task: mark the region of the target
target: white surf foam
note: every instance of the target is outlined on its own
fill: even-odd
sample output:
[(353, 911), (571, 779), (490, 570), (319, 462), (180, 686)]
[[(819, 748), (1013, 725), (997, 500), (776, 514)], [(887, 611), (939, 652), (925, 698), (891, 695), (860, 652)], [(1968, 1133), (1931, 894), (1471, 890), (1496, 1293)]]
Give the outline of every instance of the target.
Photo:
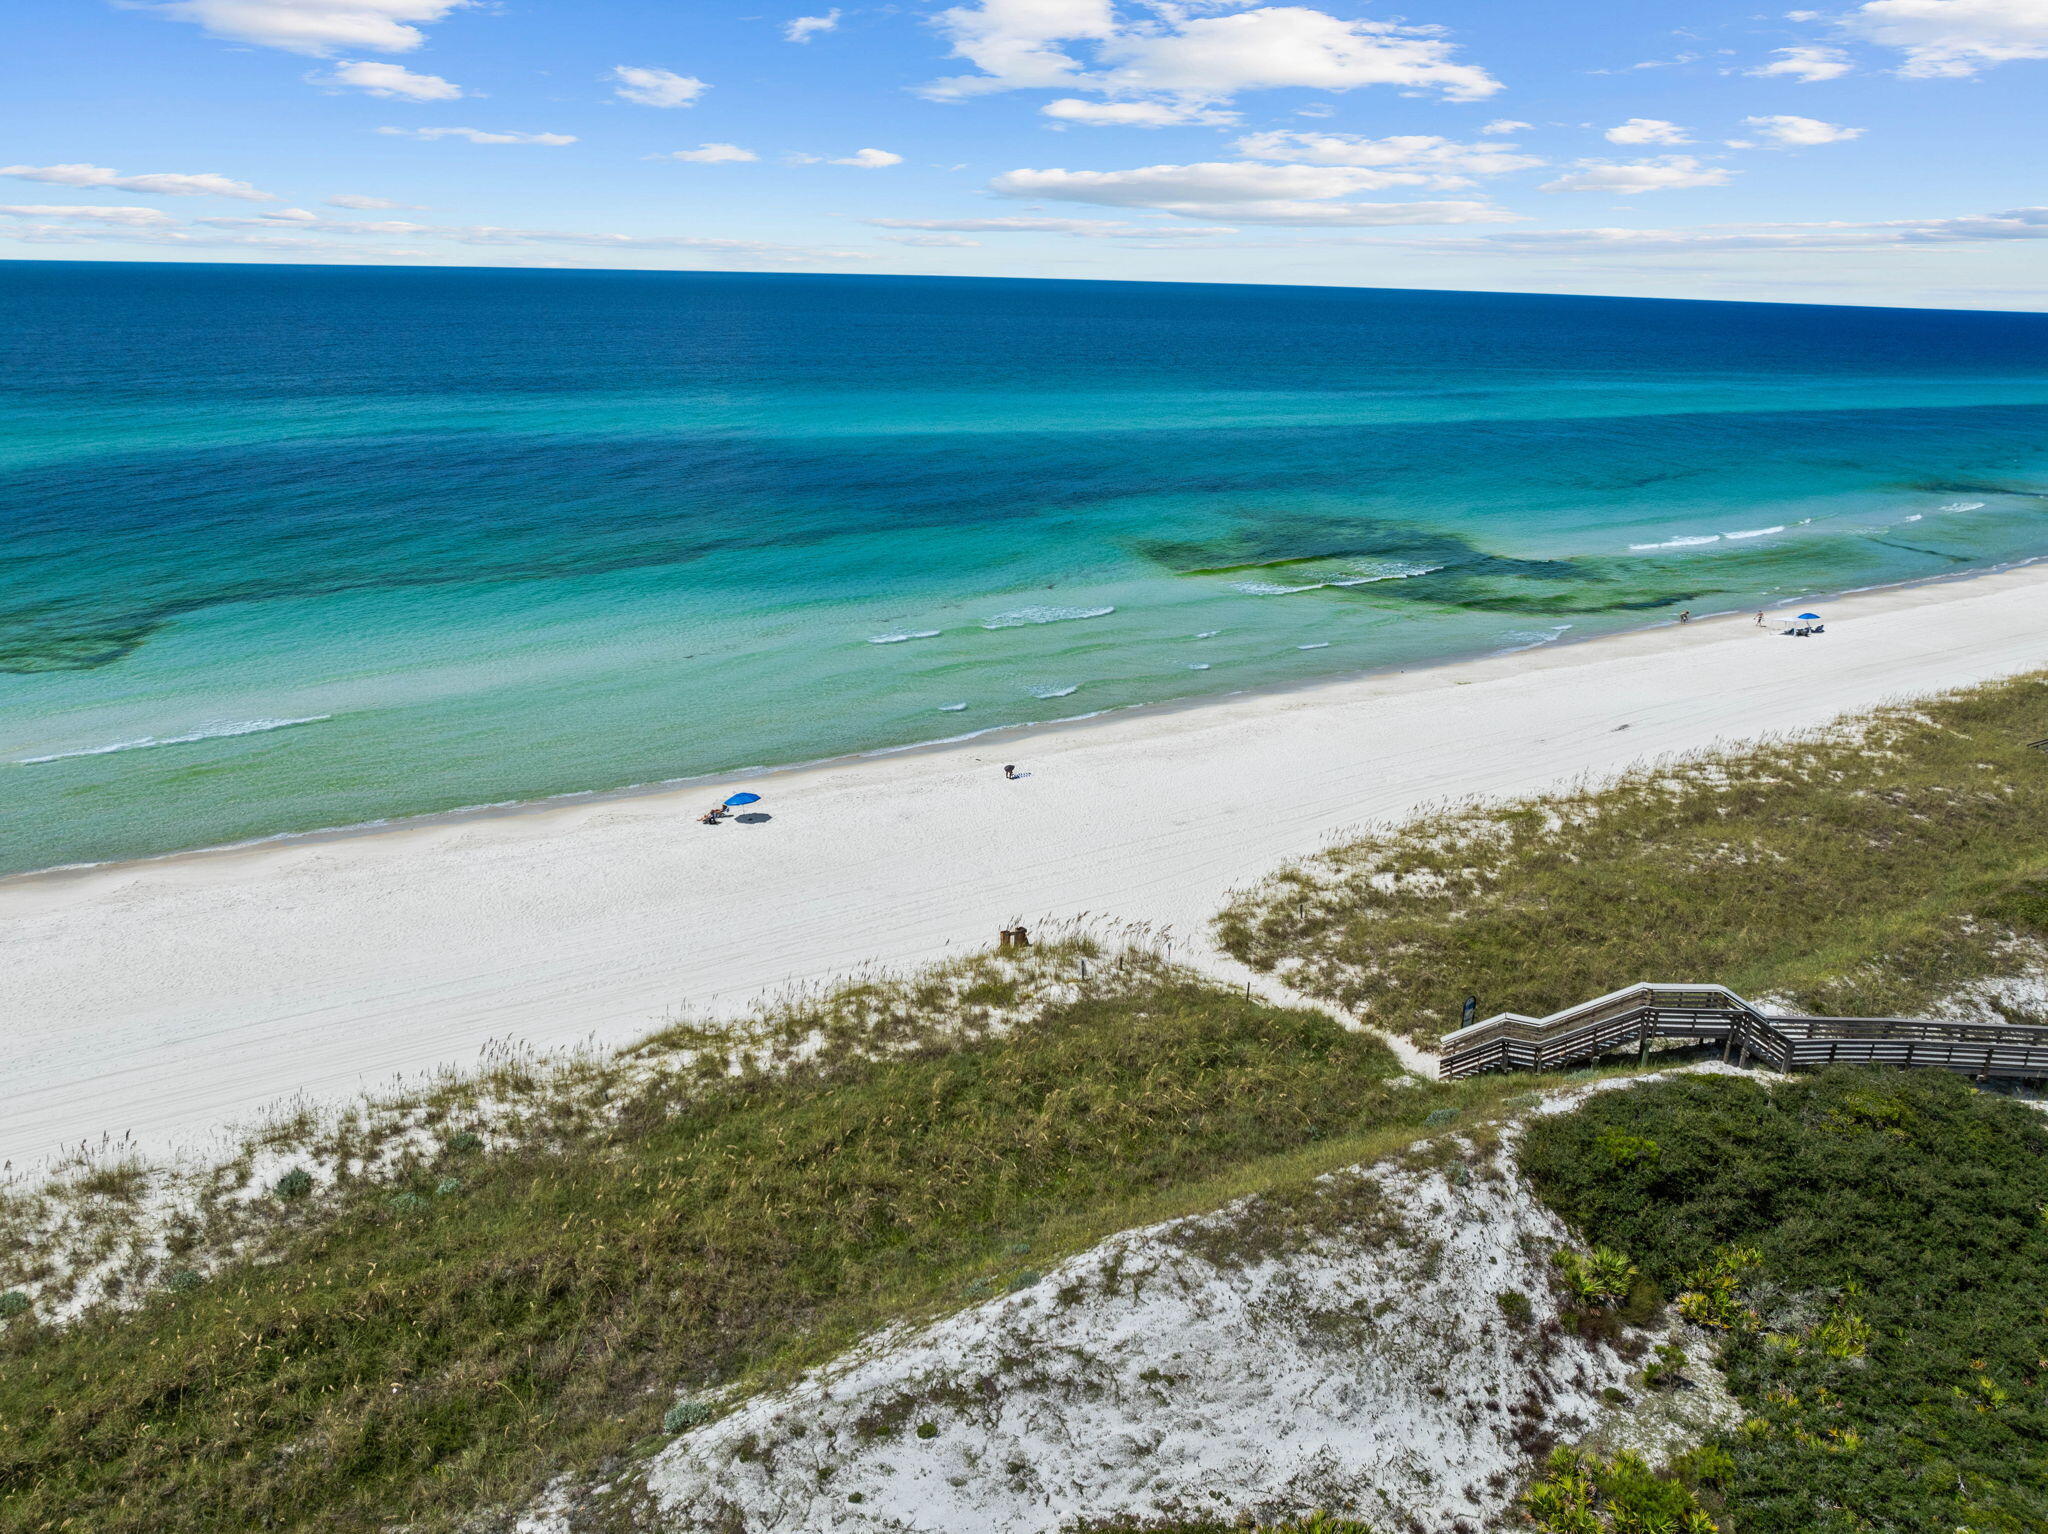
[(1331, 580), (1327, 584), (1337, 587), (1348, 587), (1388, 580), (1401, 580), (1438, 572), (1446, 567), (1408, 564), (1391, 560), (1383, 564), (1349, 572), (1344, 577)]
[(1923, 519), (1923, 514), (1913, 514), (1902, 518), (1904, 522), (1909, 523), (1916, 522)]
[(880, 645), (899, 643), (922, 638), (938, 637), (942, 631), (938, 630), (920, 630), (873, 636), (869, 636), (867, 643)]
[(1091, 608), (1048, 606), (1030, 606), (998, 614), (983, 621), (980, 627), (991, 630), (1093, 618), (1109, 615), (1117, 611), (1113, 605)]
[(1707, 535), (1682, 536), (1659, 542), (1632, 544), (1628, 545), (1631, 551), (1638, 551), (1707, 545), (1721, 540), (1721, 534)]
[(1986, 504), (1980, 501), (1973, 502), (1958, 502), (1946, 504), (1939, 508), (1942, 512), (1957, 512), (1970, 511), (1983, 508)]
[(1760, 529), (1734, 532), (1724, 535), (1727, 539), (1732, 541), (1759, 537), (1782, 533), (1787, 530), (1783, 524)]
[(1321, 589), (1327, 582), (1316, 582), (1298, 585), (1284, 585), (1270, 582), (1247, 581), (1231, 583), (1231, 589), (1247, 595), (1262, 596), (1273, 596), (1299, 593)]
[(1554, 642), (1565, 632), (1571, 628), (1572, 624), (1560, 624), (1546, 630), (1528, 630), (1512, 631), (1502, 636), (1503, 644), (1495, 653), (1513, 653)]
[(955, 712), (967, 710), (968, 704), (964, 702), (939, 705), (939, 711)]
[(1072, 684), (1064, 686), (1057, 686), (1050, 684), (1031, 684), (1026, 689), (1031, 695), (1043, 699), (1048, 699), (1068, 696), (1077, 691), (1080, 684)]
[(1205, 639), (1210, 637), (1214, 637), (1221, 631), (1202, 631), (1193, 636), (1195, 639)]
[(1189, 665), (1188, 669), (1198, 671), (1205, 671), (1212, 668), (1209, 663), (1193, 663)]
[(1330, 647), (1330, 642), (1315, 642), (1297, 645), (1297, 649), (1302, 650), (1313, 650)]
[(26, 765), (197, 742), (210, 739), (236, 737), (321, 722), (334, 716), (322, 715), (298, 718), (231, 721), (207, 724), (187, 733), (166, 737), (147, 736), (100, 746), (16, 759), (17, 764)]

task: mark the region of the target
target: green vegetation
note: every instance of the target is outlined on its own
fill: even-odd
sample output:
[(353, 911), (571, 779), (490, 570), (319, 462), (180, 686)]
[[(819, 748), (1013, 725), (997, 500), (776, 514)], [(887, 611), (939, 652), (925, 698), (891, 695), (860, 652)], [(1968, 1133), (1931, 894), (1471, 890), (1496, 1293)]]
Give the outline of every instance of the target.
[(1778, 994), (1825, 1015), (1920, 1015), (1968, 981), (2038, 968), (2048, 928), (2048, 758), (2026, 743), (2048, 737), (2048, 675), (2037, 674), (1854, 720), (1823, 735), (1639, 769), (1617, 784), (1497, 805), (1447, 809), (1288, 868), (1235, 900), (1217, 920), (1223, 946), (1257, 968), (1280, 971), (1295, 988), (1427, 1042), (1456, 1027), (1463, 998), (1476, 993), (1483, 1016), (1502, 1009), (1538, 1016), (1640, 980), (1719, 981), (1746, 995)]
[(1720, 1503), (1709, 1482), (1729, 1468), (1726, 1456), (1711, 1450), (1688, 1455), (1664, 1474), (1653, 1471), (1640, 1457), (1625, 1452), (1607, 1461), (1565, 1448), (1553, 1450), (1542, 1473), (1523, 1495), (1520, 1506), (1528, 1523), (1545, 1534), (1717, 1534), (1719, 1526), (1708, 1506)]
[(275, 1174), (242, 1204), (270, 1222), (223, 1261), (203, 1243), (152, 1272), (140, 1308), (102, 1304), (60, 1329), (33, 1309), (0, 1327), (0, 1529), (126, 1531), (453, 1529), (481, 1510), (521, 1503), (552, 1476), (651, 1450), (724, 1409), (720, 1387), (754, 1388), (833, 1354), (877, 1325), (1011, 1288), (1113, 1231), (1265, 1191), (1281, 1196), (1320, 1173), (1404, 1147), (1445, 1106), (1481, 1119), (1516, 1083), (1399, 1084), (1385, 1048), (1317, 1014), (1280, 1010), (1204, 984), (1145, 954), (1076, 943), (980, 958), (900, 982), (858, 985), (770, 1012), (733, 1037), (681, 1029), (623, 1057), (547, 1075), (516, 1064), (400, 1116), (420, 1145), (383, 1176), (354, 1178), (300, 1143), (271, 1148), (275, 1161), (322, 1168), (314, 1188)]
[[(1740, 1534), (1864, 1534), (1868, 1531), (2017, 1534), (2048, 1529), (2048, 1138), (2041, 1114), (1937, 1072), (1839, 1072), (1768, 1085), (1720, 1076), (1692, 1076), (1595, 1096), (1574, 1113), (1532, 1123), (1521, 1159), (1544, 1197), (1588, 1238), (1623, 1254), (1677, 1297), (1679, 1312), (1723, 1338), (1719, 1361), (1750, 1420), (1719, 1445), (1713, 1475)], [(1543, 1504), (1552, 1520), (1571, 1514), (1572, 1498), (1560, 1490)], [(1648, 1142), (1654, 1154), (1617, 1155), (1616, 1146)], [(1561, 1532), (1607, 1525), (1537, 1520)], [(1571, 1471), (1602, 1486), (1605, 1472)]]

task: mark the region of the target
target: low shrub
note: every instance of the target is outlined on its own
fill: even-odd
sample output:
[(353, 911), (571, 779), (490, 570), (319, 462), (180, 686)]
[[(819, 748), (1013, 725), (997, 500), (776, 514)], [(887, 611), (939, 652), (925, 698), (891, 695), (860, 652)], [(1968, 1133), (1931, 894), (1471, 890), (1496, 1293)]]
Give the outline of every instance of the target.
[(273, 1193), (281, 1200), (296, 1201), (304, 1198), (313, 1191), (315, 1184), (313, 1176), (306, 1169), (294, 1167), (283, 1174), (273, 1185)]
[[(1543, 1197), (1590, 1240), (1626, 1250), (1648, 1277), (1679, 1290), (1678, 1311), (1720, 1337), (1718, 1361), (1748, 1420), (1714, 1444), (1731, 1513), (1743, 1534), (1861, 1534), (1881, 1530), (2022, 1534), (2048, 1528), (2048, 1314), (2040, 1275), (2048, 1270), (2048, 1125), (2036, 1111), (1940, 1073), (1839, 1071), (1769, 1084), (1723, 1076), (1680, 1077), (1593, 1097), (1574, 1112), (1531, 1124), (1522, 1163)], [(1606, 1149), (1616, 1132), (1657, 1140), (1660, 1156), (1618, 1165)]]

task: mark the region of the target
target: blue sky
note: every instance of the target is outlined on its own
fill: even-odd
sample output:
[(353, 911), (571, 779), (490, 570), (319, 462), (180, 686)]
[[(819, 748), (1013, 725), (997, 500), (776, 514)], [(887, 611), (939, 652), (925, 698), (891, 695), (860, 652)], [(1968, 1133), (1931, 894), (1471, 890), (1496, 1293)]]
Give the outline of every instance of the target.
[(1875, 0), (1820, 10), (1589, 0), (1564, 8), (1485, 0), (1416, 0), (1412, 11), (1334, 0), (1292, 5), (1220, 0), (982, 0), (966, 4), (657, 4), (645, 0), (15, 0), (0, 143), (0, 253), (6, 257), (874, 272), (1448, 287), (1993, 308), (2048, 308), (2048, 190), (2042, 186), (2043, 99), (2048, 97), (2048, 0)]

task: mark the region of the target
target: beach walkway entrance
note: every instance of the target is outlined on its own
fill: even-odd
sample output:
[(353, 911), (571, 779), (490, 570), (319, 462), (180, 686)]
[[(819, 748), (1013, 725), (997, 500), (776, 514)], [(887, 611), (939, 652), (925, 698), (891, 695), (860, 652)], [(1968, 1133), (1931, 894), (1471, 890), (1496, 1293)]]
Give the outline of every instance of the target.
[(1651, 1043), (1661, 1038), (1723, 1044), (1723, 1057), (1791, 1071), (1844, 1063), (1936, 1068), (1989, 1077), (2048, 1078), (2048, 1027), (1903, 1019), (1771, 1016), (1723, 986), (1639, 983), (1541, 1018), (1503, 1012), (1443, 1037), (1439, 1077), (1449, 1079), (1490, 1071), (1540, 1071), (1560, 1069), (1634, 1046), (1646, 1057)]

